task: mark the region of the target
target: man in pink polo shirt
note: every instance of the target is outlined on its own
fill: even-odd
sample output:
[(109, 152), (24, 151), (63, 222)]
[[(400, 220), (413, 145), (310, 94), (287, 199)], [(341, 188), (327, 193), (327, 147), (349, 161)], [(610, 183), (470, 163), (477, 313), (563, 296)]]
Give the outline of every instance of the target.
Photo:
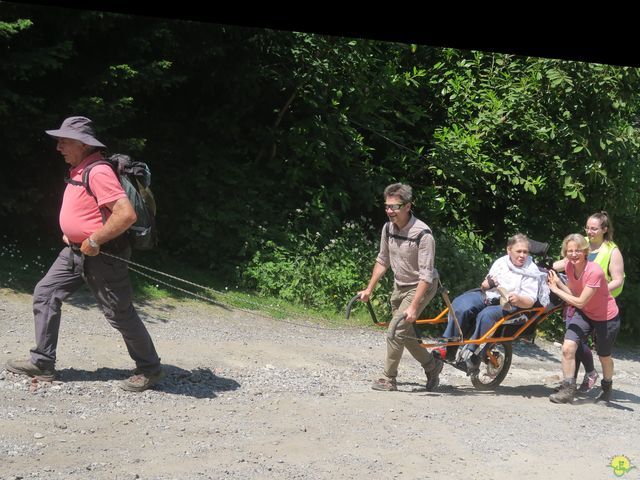
[(136, 364), (136, 370), (131, 377), (121, 382), (121, 388), (131, 391), (144, 391), (165, 377), (151, 337), (132, 304), (132, 291), (126, 262), (100, 254), (101, 250), (126, 259), (130, 258), (131, 251), (126, 232), (136, 220), (136, 214), (117, 177), (109, 165), (97, 165), (91, 168), (88, 180), (89, 186), (95, 197), (91, 196), (82, 183), (82, 173), (87, 166), (102, 159), (105, 145), (96, 139), (91, 120), (85, 117), (76, 116), (65, 119), (59, 130), (47, 130), (46, 133), (57, 139), (57, 149), (70, 167), (59, 218), (64, 247), (45, 276), (35, 287), (33, 301), (36, 343), (29, 359), (11, 360), (7, 363), (7, 370), (51, 382), (56, 376), (55, 365), (62, 302), (85, 283), (89, 286), (108, 322), (122, 334), (130, 356)]

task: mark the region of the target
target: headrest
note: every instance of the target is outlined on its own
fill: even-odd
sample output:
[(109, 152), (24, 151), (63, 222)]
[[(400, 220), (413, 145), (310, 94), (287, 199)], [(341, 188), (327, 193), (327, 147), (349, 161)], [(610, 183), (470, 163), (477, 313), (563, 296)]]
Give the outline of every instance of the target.
[(529, 253), (532, 255), (538, 255), (542, 256), (546, 255), (549, 245), (548, 243), (539, 242), (534, 240), (529, 239)]

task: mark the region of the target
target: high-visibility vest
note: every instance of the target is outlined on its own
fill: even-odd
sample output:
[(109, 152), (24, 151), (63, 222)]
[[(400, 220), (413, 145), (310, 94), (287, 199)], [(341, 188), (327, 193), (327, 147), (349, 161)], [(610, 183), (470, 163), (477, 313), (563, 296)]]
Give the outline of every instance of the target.
[[(612, 251), (618, 246), (612, 241), (604, 241), (600, 247), (598, 253), (593, 261), (599, 265), (604, 272), (608, 284), (612, 278), (609, 271), (609, 265), (611, 257)], [(611, 295), (615, 298), (622, 292), (624, 284), (624, 280), (625, 274), (623, 278), (623, 283), (618, 287), (615, 290), (611, 291)], [(588, 242), (588, 237), (585, 237), (587, 240)]]

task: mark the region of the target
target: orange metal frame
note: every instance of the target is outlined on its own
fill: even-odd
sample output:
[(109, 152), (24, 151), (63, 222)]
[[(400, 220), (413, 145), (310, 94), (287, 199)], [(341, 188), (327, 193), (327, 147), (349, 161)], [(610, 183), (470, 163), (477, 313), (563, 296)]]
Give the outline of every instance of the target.
[[(456, 342), (447, 342), (446, 346), (441, 343), (421, 343), (420, 346), (424, 348), (431, 348), (447, 346), (455, 346), (473, 344), (494, 343), (509, 342), (518, 339), (521, 334), (536, 321), (540, 323), (553, 313), (560, 310), (563, 306), (561, 303), (545, 312), (545, 307), (535, 307), (527, 309), (522, 309), (504, 316), (494, 324), (490, 330), (485, 333), (481, 338), (473, 340), (469, 339)], [(512, 336), (504, 337), (492, 337), (493, 334), (510, 319), (515, 316), (529, 313), (534, 312), (528, 319)], [(445, 323), (448, 321), (447, 313), (449, 309), (448, 307), (435, 317), (430, 319), (420, 319), (416, 320), (415, 324), (430, 325)], [(381, 322), (376, 325), (383, 327), (390, 324)]]

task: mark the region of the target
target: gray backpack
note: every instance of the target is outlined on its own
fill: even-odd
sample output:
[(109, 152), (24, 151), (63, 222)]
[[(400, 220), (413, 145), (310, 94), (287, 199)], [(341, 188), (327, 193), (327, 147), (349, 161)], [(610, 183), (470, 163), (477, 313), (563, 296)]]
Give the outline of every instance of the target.
[[(84, 169), (81, 182), (74, 181), (67, 177), (64, 182), (76, 185), (83, 185), (90, 196), (97, 200), (89, 185), (89, 174), (92, 168), (99, 164), (109, 165), (117, 176), (137, 215), (137, 219), (127, 232), (129, 242), (134, 249), (146, 250), (155, 247), (158, 242), (158, 237), (155, 219), (156, 211), (156, 203), (150, 187), (151, 179), (151, 171), (146, 163), (132, 160), (128, 155), (120, 154), (115, 154), (107, 158), (91, 163)], [(107, 222), (105, 208), (100, 208), (103, 223)]]

